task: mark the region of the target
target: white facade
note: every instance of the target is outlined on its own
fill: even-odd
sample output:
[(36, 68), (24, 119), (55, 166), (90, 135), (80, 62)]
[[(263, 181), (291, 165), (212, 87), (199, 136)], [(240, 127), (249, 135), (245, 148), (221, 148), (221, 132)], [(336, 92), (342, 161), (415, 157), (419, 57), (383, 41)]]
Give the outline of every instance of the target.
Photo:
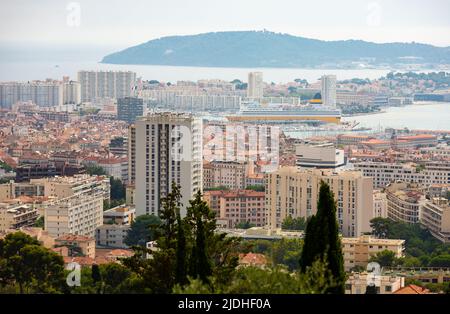
[(16, 102), (25, 102), (30, 101), (42, 107), (49, 107), (58, 106), (63, 104), (63, 90), (62, 83), (58, 81), (35, 81), (26, 83), (16, 82), (0, 83), (0, 108), (11, 108)]
[(450, 162), (428, 162), (424, 164), (425, 168), (419, 171), (416, 168), (417, 164), (401, 163), (369, 162), (358, 162), (353, 164), (354, 168), (357, 170), (361, 170), (365, 176), (369, 176), (374, 178), (374, 187), (379, 188), (386, 187), (389, 183), (400, 180), (401, 181), (417, 183), (421, 185), (428, 186), (434, 184), (450, 184)]
[(102, 246), (120, 248), (128, 248), (128, 246), (124, 243), (127, 233), (130, 229), (130, 224), (125, 225), (111, 224), (105, 224), (98, 227), (96, 231), (96, 241), (97, 245)]
[(184, 215), (190, 200), (195, 193), (202, 189), (202, 120), (187, 114), (165, 113), (155, 113), (138, 119), (132, 127), (135, 131), (130, 132), (130, 148), (136, 152), (129, 152), (130, 160), (130, 174), (135, 176), (135, 181), (131, 183), (135, 185), (135, 201), (137, 215), (148, 214), (158, 214), (160, 206), (160, 199), (170, 192), (173, 180), (181, 186), (182, 202), (182, 215)]
[(108, 178), (104, 178), (86, 175), (78, 175), (71, 177), (59, 177), (39, 179), (32, 180), (31, 183), (44, 185), (44, 195), (57, 198), (45, 206), (44, 216), (45, 228), (51, 236), (58, 237), (65, 234), (83, 235), (85, 236), (94, 237), (96, 228), (103, 224), (103, 204), (104, 200), (109, 200), (109, 191), (110, 187)]
[(264, 88), (263, 79), (263, 73), (261, 72), (250, 72), (248, 75), (248, 81), (247, 94), (248, 98), (262, 98), (263, 96), (263, 86)]
[(336, 76), (334, 75), (324, 75), (321, 79), (321, 89), (322, 103), (326, 106), (333, 107), (331, 108), (336, 108)]
[(78, 81), (81, 86), (81, 102), (88, 102), (93, 101), (97, 98), (122, 98), (132, 96), (134, 96), (135, 92), (134, 90), (136, 81), (136, 73), (129, 71), (78, 71)]
[(420, 221), (422, 225), (426, 227), (435, 238), (444, 243), (450, 243), (450, 208), (449, 201), (444, 198), (433, 198), (431, 201), (427, 200), (423, 205), (421, 209), (420, 216)]
[(296, 151), (296, 165), (299, 167), (310, 168), (314, 167), (319, 168), (337, 168), (341, 166), (345, 165), (344, 150), (338, 149), (331, 143), (303, 143), (295, 145)]
[(81, 102), (81, 84), (75, 81), (68, 81), (63, 83), (63, 98), (62, 102), (64, 105), (71, 104), (80, 104)]
[(96, 236), (95, 235), (96, 228), (102, 225), (103, 199), (103, 194), (99, 191), (89, 191), (75, 194), (69, 197), (58, 200), (46, 207), (44, 219), (45, 223), (45, 230), (47, 230), (51, 236), (58, 237), (67, 234), (82, 235), (92, 237)]

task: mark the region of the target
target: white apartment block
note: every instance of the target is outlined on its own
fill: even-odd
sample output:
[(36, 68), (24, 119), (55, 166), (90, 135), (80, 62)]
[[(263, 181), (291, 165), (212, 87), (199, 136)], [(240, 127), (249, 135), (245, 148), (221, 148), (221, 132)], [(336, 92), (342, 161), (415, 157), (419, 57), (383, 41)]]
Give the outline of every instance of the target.
[(336, 76), (334, 75), (324, 75), (321, 79), (321, 91), (322, 103), (326, 106), (333, 107), (331, 108), (336, 108)]
[(280, 228), (283, 221), (287, 216), (298, 217), (309, 217), (317, 212), (317, 205), (321, 181), (328, 183), (335, 197), (337, 206), (337, 218), (341, 233), (347, 237), (354, 237), (359, 236), (365, 232), (370, 232), (370, 221), (373, 217), (373, 187), (371, 178), (363, 176), (359, 171), (348, 171), (334, 172), (330, 170), (308, 169), (300, 169), (293, 167), (283, 167), (278, 170), (266, 175), (266, 205), (268, 216), (268, 223), (270, 228)]
[(344, 149), (337, 149), (333, 143), (312, 142), (310, 143), (303, 143), (295, 145), (296, 158), (296, 164), (298, 167), (309, 168), (337, 168), (345, 165)]
[(423, 205), (421, 209), (420, 216), (420, 220), (421, 224), (427, 228), (433, 236), (439, 240), (444, 243), (450, 243), (450, 208), (449, 201), (444, 198), (434, 198), (431, 200), (427, 200)]
[(424, 163), (425, 169), (418, 169), (416, 164), (410, 163), (397, 163), (375, 162), (358, 162), (353, 164), (354, 168), (363, 172), (364, 176), (369, 176), (373, 178), (375, 188), (384, 188), (389, 184), (396, 181), (401, 181), (417, 183), (424, 186), (427, 186), (435, 184), (450, 184), (450, 162), (430, 162), (432, 161)]
[(160, 199), (171, 191), (172, 182), (176, 182), (181, 187), (182, 201), (182, 215), (184, 215), (190, 200), (197, 191), (202, 190), (202, 120), (189, 114), (173, 113), (153, 113), (139, 119), (131, 127), (129, 144), (130, 149), (135, 150), (129, 153), (130, 159), (130, 174), (136, 190), (134, 202), (137, 215), (148, 214), (158, 214), (160, 206)]
[(48, 107), (59, 106), (63, 104), (63, 87), (61, 82), (48, 80), (48, 81), (16, 82), (12, 82), (0, 83), (0, 108), (6, 108), (10, 109), (15, 103), (31, 101), (41, 107)]
[(79, 82), (73, 81), (66, 81), (68, 82), (63, 82), (62, 86), (63, 90), (63, 98), (62, 102), (64, 105), (71, 104), (80, 104), (81, 102), (81, 86)]
[(78, 81), (81, 86), (81, 102), (91, 102), (98, 98), (123, 98), (135, 95), (136, 73), (131, 71), (78, 71)]
[(65, 234), (83, 235), (85, 236), (94, 237), (96, 228), (103, 224), (103, 204), (104, 200), (109, 200), (109, 178), (84, 175), (77, 175), (73, 177), (59, 177), (40, 179), (35, 180), (44, 185), (45, 195), (56, 199), (48, 203), (45, 207), (44, 216), (45, 228), (51, 236), (58, 237)]
[(124, 241), (127, 235), (127, 234), (131, 227), (130, 225), (105, 224), (100, 226), (96, 230), (96, 244), (100, 246), (119, 248), (128, 248)]
[(107, 210), (103, 212), (103, 225), (98, 227), (96, 231), (96, 241), (97, 245), (102, 246), (118, 248), (128, 248), (124, 241), (130, 228), (135, 216), (135, 211), (134, 207), (130, 207), (125, 205), (121, 205), (114, 208)]
[(261, 72), (251, 72), (248, 74), (248, 78), (247, 97), (250, 98), (262, 98), (263, 96), (263, 90), (264, 86), (263, 79), (263, 73)]
[(46, 207), (44, 216), (45, 228), (52, 237), (59, 237), (65, 234), (81, 235), (91, 237), (95, 237), (96, 228), (102, 225), (103, 199), (103, 193), (100, 191), (90, 190), (81, 192), (65, 198), (59, 199)]

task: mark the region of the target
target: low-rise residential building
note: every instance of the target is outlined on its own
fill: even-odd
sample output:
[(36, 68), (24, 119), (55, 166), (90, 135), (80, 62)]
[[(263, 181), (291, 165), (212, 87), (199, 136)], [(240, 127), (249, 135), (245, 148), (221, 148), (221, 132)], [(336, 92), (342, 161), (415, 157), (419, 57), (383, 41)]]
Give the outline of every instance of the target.
[(333, 143), (323, 142), (308, 142), (308, 143), (295, 144), (296, 150), (296, 164), (298, 167), (309, 168), (337, 168), (345, 165), (346, 161), (344, 155), (344, 150), (340, 149), (337, 149)]
[(368, 285), (372, 283), (376, 286), (376, 290), (377, 294), (391, 294), (400, 289), (404, 287), (405, 283), (405, 278), (400, 276), (375, 276), (371, 273), (367, 273), (352, 273), (348, 278), (345, 285), (345, 294), (365, 294)]
[(221, 187), (226, 187), (230, 189), (245, 189), (246, 180), (247, 164), (243, 162), (231, 161), (213, 161), (209, 162), (204, 160), (203, 165), (203, 189), (207, 189)]
[(11, 229), (17, 230), (22, 227), (26, 227), (31, 226), (35, 223), (38, 217), (38, 212), (34, 207), (26, 205), (20, 204), (8, 205), (10, 204), (0, 204), (0, 232), (5, 232)]
[(404, 182), (396, 182), (391, 184), (386, 188), (387, 210), (387, 217), (393, 220), (411, 224), (418, 223), (421, 207), (425, 201), (425, 195), (418, 189), (417, 185)]
[(65, 234), (60, 236), (55, 239), (55, 247), (69, 247), (69, 256), (77, 255), (70, 252), (81, 252), (82, 255), (92, 258), (95, 258), (96, 254), (95, 247), (95, 239), (91, 237), (79, 235), (69, 234)]
[(266, 226), (266, 220), (265, 193), (251, 190), (232, 190), (226, 191), (206, 191), (204, 194), (204, 198), (210, 207), (216, 214), (220, 218), (228, 220), (228, 227), (233, 228), (238, 224), (248, 222), (256, 226)]
[(420, 221), (422, 225), (426, 227), (435, 238), (444, 243), (450, 243), (450, 207), (448, 199), (437, 197), (423, 203), (421, 210), (420, 217)]
[(134, 220), (135, 214), (135, 209), (131, 207), (124, 205), (120, 205), (120, 206), (107, 210), (103, 212), (103, 225), (98, 227), (96, 231), (96, 241), (97, 245), (102, 246), (120, 248), (129, 248), (125, 243), (125, 239), (129, 230), (130, 230), (132, 221)]
[(98, 246), (112, 247), (119, 248), (128, 248), (124, 241), (130, 228), (130, 225), (106, 224), (99, 226), (96, 230), (96, 242)]
[(365, 268), (369, 262), (370, 258), (374, 256), (378, 253), (387, 250), (391, 251), (395, 253), (395, 257), (399, 258), (404, 256), (405, 240), (395, 239), (380, 239), (374, 238), (368, 235), (364, 235), (356, 238), (342, 238), (342, 246), (344, 258), (344, 267), (346, 271), (349, 271), (356, 266)]

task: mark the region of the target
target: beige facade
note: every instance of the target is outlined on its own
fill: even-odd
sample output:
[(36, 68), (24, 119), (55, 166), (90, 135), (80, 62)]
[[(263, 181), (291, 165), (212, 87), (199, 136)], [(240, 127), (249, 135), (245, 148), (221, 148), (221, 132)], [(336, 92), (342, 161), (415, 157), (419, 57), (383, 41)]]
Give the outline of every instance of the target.
[(404, 248), (405, 240), (389, 239), (377, 239), (368, 235), (364, 235), (357, 238), (342, 238), (342, 246), (344, 258), (344, 267), (346, 271), (350, 271), (354, 266), (366, 267), (371, 257), (382, 251), (387, 250), (394, 252), (396, 257), (399, 258), (404, 256)]
[(450, 209), (449, 200), (442, 198), (433, 198), (431, 201), (429, 200), (426, 201), (421, 208), (420, 219), (421, 224), (427, 228), (433, 236), (442, 242), (446, 243), (450, 243)]
[(266, 222), (265, 193), (263, 192), (258, 192), (250, 190), (234, 190), (230, 191), (206, 191), (204, 194), (204, 199), (220, 219), (224, 219), (228, 221), (228, 228), (234, 228), (238, 224), (248, 222), (258, 227), (265, 226)]
[(36, 221), (38, 217), (38, 213), (36, 209), (32, 207), (25, 205), (16, 205), (0, 204), (0, 232), (5, 232), (11, 229), (20, 229), (21, 227), (25, 227), (32, 226)]
[(373, 196), (373, 206), (374, 212), (373, 217), (376, 218), (380, 217), (381, 218), (387, 218), (387, 201), (386, 194), (382, 192), (377, 190), (378, 191), (374, 191)]
[(245, 189), (247, 167), (246, 163), (242, 162), (236, 162), (232, 161), (228, 162), (224, 161), (203, 161), (203, 189), (206, 189), (218, 187), (226, 187), (230, 189)]
[(86, 256), (91, 258), (95, 258), (95, 239), (91, 237), (69, 234), (65, 234), (55, 239), (55, 247), (63, 246), (72, 247), (79, 247), (82, 254)]
[(337, 206), (337, 217), (341, 233), (348, 237), (355, 237), (370, 231), (370, 221), (373, 217), (373, 193), (372, 178), (365, 177), (358, 171), (347, 171), (335, 172), (328, 170), (311, 169), (301, 170), (294, 167), (283, 167), (278, 170), (266, 175), (266, 204), (269, 228), (279, 228), (286, 217), (308, 217), (316, 213), (321, 180), (328, 183), (334, 194)]
[(363, 273), (355, 273), (350, 275), (346, 282), (345, 287), (345, 294), (366, 294), (366, 289), (369, 283), (374, 283), (377, 288), (377, 294), (391, 294), (400, 289), (404, 287), (405, 284), (404, 279), (406, 278), (398, 276), (385, 276), (381, 275), (374, 278), (373, 274)]
[(387, 217), (393, 220), (411, 224), (420, 222), (419, 221), (420, 208), (425, 201), (425, 197), (418, 188), (417, 185), (402, 182), (391, 183), (386, 189), (387, 207)]

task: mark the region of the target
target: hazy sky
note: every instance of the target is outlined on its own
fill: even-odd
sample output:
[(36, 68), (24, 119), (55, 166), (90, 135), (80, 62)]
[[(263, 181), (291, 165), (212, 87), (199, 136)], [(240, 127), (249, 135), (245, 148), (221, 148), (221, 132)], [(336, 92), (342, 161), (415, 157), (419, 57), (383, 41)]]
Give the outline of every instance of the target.
[(241, 30), (267, 30), (326, 40), (349, 39), (362, 39), (375, 42), (410, 41), (428, 43), (440, 46), (450, 46), (450, 0), (346, 0), (334, 1), (312, 0), (171, 0), (88, 0), (76, 1), (54, 0), (0, 0), (0, 43), (36, 43), (67, 44), (67, 43), (124, 47), (141, 43), (162, 36), (180, 34), (193, 34), (214, 31)]

